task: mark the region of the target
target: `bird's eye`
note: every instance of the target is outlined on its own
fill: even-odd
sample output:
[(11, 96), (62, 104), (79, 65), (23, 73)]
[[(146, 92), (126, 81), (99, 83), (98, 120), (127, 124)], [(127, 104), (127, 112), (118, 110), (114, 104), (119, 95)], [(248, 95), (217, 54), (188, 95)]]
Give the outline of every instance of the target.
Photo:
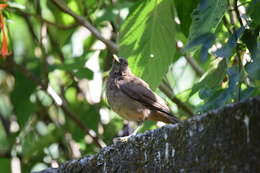
[(124, 65), (128, 65), (128, 62), (124, 60), (123, 63)]

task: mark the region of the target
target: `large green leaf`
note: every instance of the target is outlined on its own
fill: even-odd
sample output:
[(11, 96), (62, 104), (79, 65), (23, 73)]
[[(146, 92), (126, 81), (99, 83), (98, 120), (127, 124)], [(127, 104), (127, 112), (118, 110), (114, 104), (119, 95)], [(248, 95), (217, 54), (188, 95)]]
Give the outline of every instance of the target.
[[(259, 57), (259, 52), (256, 51), (259, 51), (260, 47), (257, 42), (257, 39), (259, 34), (260, 28), (257, 29), (253, 30), (245, 29), (247, 30), (245, 30), (243, 35), (241, 39), (246, 45), (251, 55), (252, 59), (255, 59), (258, 55)], [(259, 47), (259, 48), (257, 47), (258, 45)]]
[[(193, 86), (192, 91), (190, 95), (190, 96), (194, 94), (198, 91), (203, 89), (204, 88), (208, 90), (209, 89), (214, 90), (214, 88), (218, 88), (221, 84), (226, 74), (227, 68), (227, 64), (226, 59), (222, 59), (219, 63), (217, 67), (218, 68), (212, 69), (204, 76), (203, 76), (201, 80)], [(205, 92), (203, 92), (203, 95), (205, 95)]]
[(15, 74), (15, 85), (14, 89), (11, 94), (11, 100), (13, 104), (14, 110), (17, 116), (17, 120), (20, 126), (23, 127), (30, 116), (36, 109), (36, 105), (30, 101), (30, 97), (33, 92), (35, 91), (36, 87), (35, 83), (32, 82), (34, 81), (29, 80), (24, 76), (18, 72), (16, 73)]
[[(228, 87), (224, 89), (220, 88), (222, 89), (202, 88), (204, 89), (200, 91), (200, 97), (204, 99), (205, 104), (204, 104), (200, 107), (197, 110), (200, 112), (204, 112), (209, 110), (212, 109), (218, 108), (223, 106), (227, 103), (229, 103), (232, 98), (239, 98), (240, 100), (240, 92), (238, 88), (239, 87), (241, 87), (238, 84), (241, 76), (239, 70), (238, 66), (234, 66), (230, 68), (229, 68), (226, 70), (228, 75)], [(201, 97), (203, 93), (204, 95), (205, 96)], [(223, 63), (226, 60), (222, 60)]]
[[(250, 62), (246, 67), (246, 71), (248, 72), (250, 79), (255, 80), (260, 80), (260, 37), (257, 41), (256, 46), (254, 49), (255, 54), (254, 55), (256, 56), (253, 56), (253, 62)], [(256, 86), (259, 86), (259, 82), (258, 85)]]
[[(24, 131), (25, 135), (23, 137), (22, 146), (23, 156), (25, 160), (29, 160), (33, 158), (34, 160), (30, 162), (39, 161), (40, 161), (41, 158), (44, 154), (44, 148), (48, 146), (62, 138), (64, 134), (64, 132), (62, 128), (57, 128), (53, 126), (49, 126), (48, 129), (48, 134), (41, 136), (37, 133), (34, 131)], [(39, 159), (39, 160), (36, 160), (36, 158)]]
[(119, 43), (120, 45), (119, 54), (129, 60), (130, 67), (135, 74), (141, 77), (148, 82), (153, 89), (158, 86), (163, 76), (167, 71), (169, 66), (173, 60), (174, 55), (175, 51), (175, 28), (173, 8), (173, 0), (145, 0), (138, 4), (127, 19), (123, 24), (121, 28), (120, 33)]
[(247, 10), (248, 10), (248, 13), (253, 20), (253, 23), (256, 25), (260, 25), (260, 10), (259, 12), (260, 4), (260, 0), (253, 0), (250, 4)]
[(197, 39), (202, 36), (209, 33), (213, 33), (216, 29), (220, 21), (228, 7), (228, 3), (227, 0), (201, 0), (199, 6), (193, 11), (192, 18), (192, 24), (190, 30), (188, 46), (190, 48), (196, 46), (200, 44), (204, 44), (202, 43), (190, 45), (191, 44)]
[(11, 172), (11, 159), (9, 158), (0, 158), (1, 172), (7, 172), (5, 173), (10, 172)]
[(241, 26), (243, 27), (241, 27), (234, 32), (229, 38), (227, 43), (222, 46), (224, 47), (219, 48), (214, 54), (219, 57), (226, 58), (228, 58), (233, 55), (233, 51), (234, 52), (237, 45), (237, 42), (238, 40), (241, 36), (245, 30), (245, 27)]
[(180, 23), (181, 31), (187, 36), (189, 35), (189, 31), (192, 20), (191, 15), (192, 12), (197, 5), (199, 1), (200, 0), (190, 0), (186, 1), (180, 0), (175, 0), (176, 9), (178, 14), (179, 20), (180, 18)]
[[(77, 100), (77, 93), (75, 88), (68, 88), (66, 91), (65, 96), (69, 102), (71, 107), (71, 110), (74, 111), (77, 116), (86, 126), (86, 127), (95, 130), (96, 132), (98, 128), (98, 124), (100, 120), (99, 112), (98, 111), (98, 107), (94, 105), (90, 105), (85, 101), (81, 101)], [(76, 125), (74, 121), (68, 121), (67, 124), (69, 128), (71, 133), (73, 134), (73, 138), (77, 140), (79, 140), (83, 137), (85, 136), (85, 132), (82, 131), (82, 129), (78, 128), (77, 123)]]

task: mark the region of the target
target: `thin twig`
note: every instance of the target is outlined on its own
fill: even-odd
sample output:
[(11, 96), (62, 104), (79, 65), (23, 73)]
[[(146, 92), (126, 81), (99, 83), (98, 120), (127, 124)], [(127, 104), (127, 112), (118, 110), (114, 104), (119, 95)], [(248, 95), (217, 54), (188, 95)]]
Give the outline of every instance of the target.
[(34, 17), (38, 19), (42, 22), (44, 22), (49, 25), (51, 25), (63, 30), (66, 30), (74, 28), (80, 24), (76, 23), (66, 26), (67, 25), (63, 25), (53, 22), (50, 21), (45, 19), (39, 15), (32, 13), (27, 12), (19, 9), (17, 8), (10, 7), (10, 9), (14, 9), (16, 13), (20, 15), (29, 17), (30, 16)]
[(68, 14), (74, 18), (78, 23), (85, 27), (98, 39), (104, 43), (104, 44), (115, 52), (119, 51), (118, 50), (118, 48), (116, 44), (110, 40), (105, 39), (97, 29), (88, 21), (83, 17), (78, 15), (69, 8), (63, 2), (59, 0), (52, 0), (54, 4), (58, 7), (64, 12)]
[(227, 19), (225, 15), (224, 15), (222, 20), (223, 20), (224, 25), (227, 29), (230, 35), (232, 35), (232, 30), (229, 28)]
[(12, 156), (11, 155), (11, 151), (7, 151), (5, 152), (0, 152), (0, 158), (11, 158)]
[(191, 56), (186, 53), (184, 56), (187, 61), (191, 66), (198, 76), (202, 76), (204, 73), (204, 71), (199, 65)]
[(6, 135), (9, 135), (10, 133), (9, 128), (10, 130), (10, 121), (8, 120), (0, 113), (0, 119), (4, 128), (4, 129), (6, 133)]
[(179, 108), (183, 110), (185, 112), (190, 116), (193, 116), (193, 111), (186, 105), (180, 100), (174, 96), (173, 92), (172, 91), (169, 87), (165, 82), (164, 80), (160, 85), (159, 88), (170, 100), (171, 98), (171, 101), (175, 103), (178, 107)]
[[(204, 71), (200, 66), (188, 53), (184, 53), (183, 55), (184, 57), (191, 66), (192, 68), (199, 77), (203, 75), (204, 73)], [(185, 52), (181, 46), (180, 48), (177, 44), (177, 49), (181, 52)]]
[(236, 15), (241, 27), (243, 26), (243, 24), (238, 8), (238, 0), (234, 0), (234, 8)]
[(77, 116), (75, 113), (70, 110), (68, 105), (66, 99), (60, 96), (56, 93), (54, 94), (56, 95), (62, 99), (62, 103), (60, 104), (57, 103), (56, 100), (50, 92), (48, 92), (48, 86), (32, 74), (31, 72), (21, 65), (16, 63), (13, 61), (11, 57), (7, 58), (9, 59), (7, 66), (0, 66), (0, 67), (9, 72), (12, 72), (12, 68), (16, 69), (20, 72), (27, 78), (32, 81), (37, 85), (39, 85), (42, 89), (46, 91), (51, 98), (55, 104), (55, 105), (60, 107), (68, 117), (74, 121), (79, 127), (80, 128), (93, 139), (94, 143), (100, 148), (104, 147), (105, 145), (105, 144), (99, 137), (92, 135), (91, 130), (85, 126)]

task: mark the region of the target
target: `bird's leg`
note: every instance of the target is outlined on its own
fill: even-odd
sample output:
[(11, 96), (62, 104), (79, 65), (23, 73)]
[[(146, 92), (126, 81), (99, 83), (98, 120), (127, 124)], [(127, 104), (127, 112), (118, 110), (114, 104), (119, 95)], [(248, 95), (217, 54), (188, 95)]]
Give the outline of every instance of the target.
[(128, 136), (130, 136), (138, 134), (137, 133), (140, 129), (142, 127), (143, 121), (138, 121), (137, 123), (137, 127), (136, 128), (133, 132), (133, 133)]
[(140, 129), (143, 123), (143, 121), (138, 121), (137, 123), (137, 127), (136, 128), (130, 135), (122, 137), (114, 138), (113, 141), (115, 143), (120, 142), (118, 141), (123, 142), (127, 142), (130, 137), (136, 135), (137, 133)]

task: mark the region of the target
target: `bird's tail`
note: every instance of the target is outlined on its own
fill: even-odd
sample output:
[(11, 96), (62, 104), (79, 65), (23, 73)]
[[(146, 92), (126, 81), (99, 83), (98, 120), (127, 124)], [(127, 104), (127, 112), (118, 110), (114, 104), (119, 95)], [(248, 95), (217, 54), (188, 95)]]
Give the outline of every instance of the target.
[(171, 114), (169, 115), (165, 113), (157, 111), (153, 113), (148, 117), (148, 120), (159, 121), (161, 121), (168, 124), (173, 124), (178, 123), (181, 121), (178, 118)]

